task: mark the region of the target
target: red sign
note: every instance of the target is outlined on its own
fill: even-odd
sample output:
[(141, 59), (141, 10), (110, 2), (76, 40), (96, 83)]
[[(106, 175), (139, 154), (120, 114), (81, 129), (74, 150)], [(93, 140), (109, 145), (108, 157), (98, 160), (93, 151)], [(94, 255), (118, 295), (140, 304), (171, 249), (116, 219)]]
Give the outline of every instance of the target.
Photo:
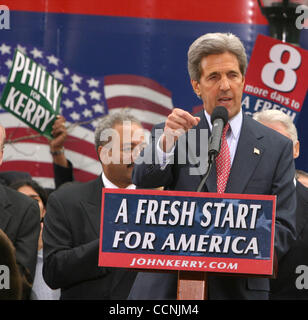
[(147, 190), (103, 189), (99, 257), (99, 266), (130, 268), (199, 271), (269, 275), (273, 274), (273, 252), (276, 196), (227, 194), (220, 195), (211, 193)]
[(276, 39), (262, 35), (258, 35), (250, 60), (245, 79), (245, 84), (242, 105), (244, 110), (252, 113), (268, 109), (280, 109), (291, 116), (293, 120), (300, 111), (307, 92), (307, 83), (306, 76), (308, 72), (308, 51), (292, 45), (288, 43), (284, 43)]

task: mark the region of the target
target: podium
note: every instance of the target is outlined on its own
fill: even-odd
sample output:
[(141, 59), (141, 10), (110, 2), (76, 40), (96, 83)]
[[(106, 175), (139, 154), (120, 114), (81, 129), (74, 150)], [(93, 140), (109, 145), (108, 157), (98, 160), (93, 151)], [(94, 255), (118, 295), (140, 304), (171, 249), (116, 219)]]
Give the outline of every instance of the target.
[(177, 300), (207, 300), (208, 295), (207, 292), (207, 272), (196, 272), (182, 271), (178, 271), (178, 277), (177, 296)]
[(178, 283), (177, 294), (177, 300), (207, 300), (207, 279), (209, 273), (255, 277), (271, 277), (274, 272), (274, 235), (276, 196), (227, 194), (173, 191), (149, 190), (103, 189), (99, 255), (99, 266), (129, 268), (136, 270), (154, 272), (177, 272)]
[[(208, 292), (207, 290), (208, 286), (207, 279), (207, 272), (196, 272), (178, 271), (177, 297), (177, 300), (207, 300), (208, 296)], [(274, 254), (273, 266), (273, 270), (272, 275), (266, 275), (266, 277), (272, 278), (276, 278), (278, 270), (278, 263), (275, 255)], [(249, 277), (250, 275), (245, 275)]]

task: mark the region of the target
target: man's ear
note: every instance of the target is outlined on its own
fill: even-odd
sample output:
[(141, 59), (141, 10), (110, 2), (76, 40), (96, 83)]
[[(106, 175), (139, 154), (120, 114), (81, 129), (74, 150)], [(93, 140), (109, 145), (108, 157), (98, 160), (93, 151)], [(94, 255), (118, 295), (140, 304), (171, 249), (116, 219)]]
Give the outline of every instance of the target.
[(100, 155), (102, 150), (102, 146), (98, 146), (97, 150), (97, 154), (100, 160)]
[(104, 146), (99, 146), (97, 150), (98, 155), (101, 162), (101, 163), (105, 163), (106, 158), (108, 155), (108, 149), (103, 147)]
[(191, 84), (194, 91), (199, 98), (201, 95), (200, 86), (198, 81), (196, 80), (191, 80)]
[(298, 158), (298, 157), (300, 153), (300, 144), (298, 140), (293, 147), (293, 157), (294, 159)]

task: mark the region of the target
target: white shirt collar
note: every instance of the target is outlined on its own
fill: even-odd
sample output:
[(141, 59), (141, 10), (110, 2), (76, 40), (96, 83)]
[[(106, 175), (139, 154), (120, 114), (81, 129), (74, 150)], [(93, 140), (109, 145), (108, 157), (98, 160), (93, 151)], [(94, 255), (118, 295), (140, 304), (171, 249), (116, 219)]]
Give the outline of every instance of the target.
[[(102, 172), (102, 178), (103, 184), (105, 188), (115, 188), (115, 189), (119, 188), (119, 187), (112, 183), (105, 175), (103, 171)], [(136, 186), (133, 184), (132, 184), (128, 186), (127, 185), (126, 189), (136, 189)]]
[[(231, 119), (229, 121), (230, 126), (232, 134), (237, 141), (240, 133), (243, 120), (242, 109), (239, 110), (241, 111), (237, 114)], [(204, 108), (204, 113), (206, 117), (207, 121), (209, 125), (210, 130), (212, 131), (212, 128), (211, 117)]]

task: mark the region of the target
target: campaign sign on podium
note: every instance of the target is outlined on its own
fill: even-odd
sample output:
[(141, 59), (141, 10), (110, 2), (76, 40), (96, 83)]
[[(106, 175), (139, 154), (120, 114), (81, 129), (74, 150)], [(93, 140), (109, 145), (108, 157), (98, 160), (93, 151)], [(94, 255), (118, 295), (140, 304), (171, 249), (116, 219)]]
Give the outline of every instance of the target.
[(195, 271), (269, 275), (273, 273), (274, 234), (276, 196), (204, 193), (196, 192), (148, 190), (103, 189), (99, 255), (99, 266), (112, 267)]

